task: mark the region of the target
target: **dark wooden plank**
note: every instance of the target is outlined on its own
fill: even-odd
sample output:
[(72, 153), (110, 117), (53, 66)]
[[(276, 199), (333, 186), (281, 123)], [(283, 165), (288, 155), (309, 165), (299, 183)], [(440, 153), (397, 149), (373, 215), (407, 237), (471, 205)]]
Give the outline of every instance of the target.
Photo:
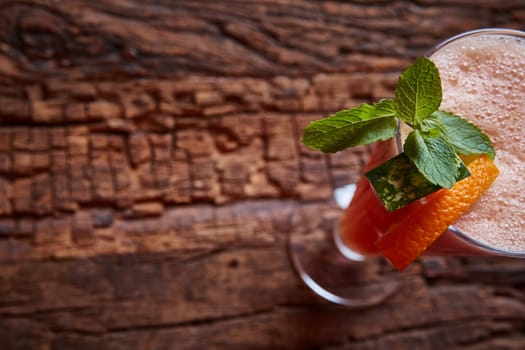
[[(329, 346), (350, 346), (362, 349), (369, 349), (386, 346), (437, 349), (461, 344), (475, 348), (487, 348), (506, 337), (510, 348), (518, 349), (523, 343), (523, 327), (525, 323), (525, 298), (518, 288), (523, 285), (522, 274), (516, 272), (524, 267), (520, 261), (478, 258), (465, 262), (448, 259), (449, 266), (438, 279), (429, 273), (425, 265), (436, 266), (440, 262), (427, 258), (399, 277), (403, 279), (403, 287), (384, 304), (360, 310), (354, 310), (333, 306), (320, 301), (295, 278), (283, 245), (263, 246), (207, 251), (110, 256), (55, 261), (16, 263), (3, 266), (3, 281), (0, 287), (4, 300), (0, 308), (4, 333), (3, 339), (16, 344), (16, 335), (26, 332), (42, 347), (65, 349), (96, 344), (104, 349), (171, 348), (174, 341), (180, 349), (205, 348), (273, 348), (294, 349)], [(495, 277), (492, 284), (474, 274), (477, 269)]]

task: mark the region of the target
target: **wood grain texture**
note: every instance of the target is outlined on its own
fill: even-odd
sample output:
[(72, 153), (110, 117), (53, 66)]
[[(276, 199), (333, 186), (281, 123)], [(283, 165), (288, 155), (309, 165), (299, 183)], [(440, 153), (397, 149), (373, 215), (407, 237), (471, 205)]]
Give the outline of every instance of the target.
[(312, 349), (523, 349), (525, 345), (525, 262), (508, 259), (424, 257), (399, 276), (389, 266), (373, 263), (364, 283), (403, 279), (402, 289), (381, 305), (356, 311), (320, 302), (295, 276), (286, 252), (286, 236), (291, 232), (326, 232), (339, 221), (341, 212), (331, 200), (335, 187), (356, 181), (370, 150), (365, 147), (326, 156), (304, 148), (299, 141), (304, 126), (311, 120), (360, 103), (391, 96), (400, 70), (439, 41), (464, 30), (494, 26), (524, 29), (525, 5), (524, 1), (345, 1), (92, 1), (0, 0), (0, 272), (0, 349)]

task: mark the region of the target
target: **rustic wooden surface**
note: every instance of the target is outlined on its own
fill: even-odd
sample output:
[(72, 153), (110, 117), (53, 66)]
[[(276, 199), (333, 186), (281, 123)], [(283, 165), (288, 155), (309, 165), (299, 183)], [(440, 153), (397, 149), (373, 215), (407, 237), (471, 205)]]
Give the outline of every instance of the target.
[[(312, 119), (357, 103), (390, 96), (400, 70), (432, 45), (449, 36), (473, 28), (496, 26), (525, 29), (525, 1), (327, 1), (93, 1), (1, 0), (0, 9), (0, 349), (521, 349), (525, 348), (525, 261), (496, 258), (423, 258), (400, 275), (404, 286), (384, 304), (356, 311), (326, 304), (301, 284), (292, 269), (285, 249), (287, 233), (324, 230), (341, 216), (331, 197), (334, 187), (355, 181), (368, 154), (367, 147), (326, 157), (306, 149), (297, 142), (303, 126)], [(370, 279), (380, 281), (395, 274), (390, 268), (370, 266)]]

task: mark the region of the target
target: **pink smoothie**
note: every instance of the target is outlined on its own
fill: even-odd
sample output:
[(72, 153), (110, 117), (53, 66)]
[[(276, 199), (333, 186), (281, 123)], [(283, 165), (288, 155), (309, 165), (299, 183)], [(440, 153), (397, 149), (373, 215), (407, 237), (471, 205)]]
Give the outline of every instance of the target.
[(501, 173), (496, 181), (468, 213), (461, 218), (454, 226), (471, 239), (500, 250), (525, 253), (525, 129), (523, 120), (525, 111), (525, 36), (520, 38), (508, 35), (483, 34), (458, 39), (437, 50), (431, 57), (440, 71), (443, 89), (443, 100), (441, 109), (460, 115), (474, 122), (490, 136), (496, 149), (496, 163)]

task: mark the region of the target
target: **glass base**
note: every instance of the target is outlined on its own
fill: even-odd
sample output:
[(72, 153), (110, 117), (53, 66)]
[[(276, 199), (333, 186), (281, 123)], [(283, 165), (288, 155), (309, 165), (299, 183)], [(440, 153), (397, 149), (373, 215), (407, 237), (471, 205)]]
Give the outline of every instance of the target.
[[(393, 294), (400, 286), (400, 280), (370, 280), (370, 276), (374, 275), (374, 271), (381, 267), (383, 258), (365, 258), (356, 253), (352, 252), (352, 256), (360, 257), (362, 260), (352, 260), (347, 253), (343, 254), (338, 248), (335, 240), (323, 231), (317, 231), (310, 233), (292, 233), (289, 237), (289, 250), (292, 262), (298, 274), (303, 281), (312, 291), (325, 300), (338, 304), (356, 308), (372, 306), (380, 303)], [(334, 235), (339, 235), (338, 230), (334, 230)]]
[[(312, 291), (322, 298), (330, 302), (354, 308), (363, 308), (379, 304), (392, 295), (402, 285), (397, 272), (391, 277), (380, 273), (384, 266), (391, 269), (383, 257), (366, 257), (351, 250), (343, 244), (341, 238), (339, 221), (334, 220), (330, 229), (320, 229), (309, 232), (291, 232), (288, 238), (288, 247), (291, 260), (299, 276)], [(339, 204), (346, 207), (351, 200), (353, 192), (343, 205), (336, 199)]]

